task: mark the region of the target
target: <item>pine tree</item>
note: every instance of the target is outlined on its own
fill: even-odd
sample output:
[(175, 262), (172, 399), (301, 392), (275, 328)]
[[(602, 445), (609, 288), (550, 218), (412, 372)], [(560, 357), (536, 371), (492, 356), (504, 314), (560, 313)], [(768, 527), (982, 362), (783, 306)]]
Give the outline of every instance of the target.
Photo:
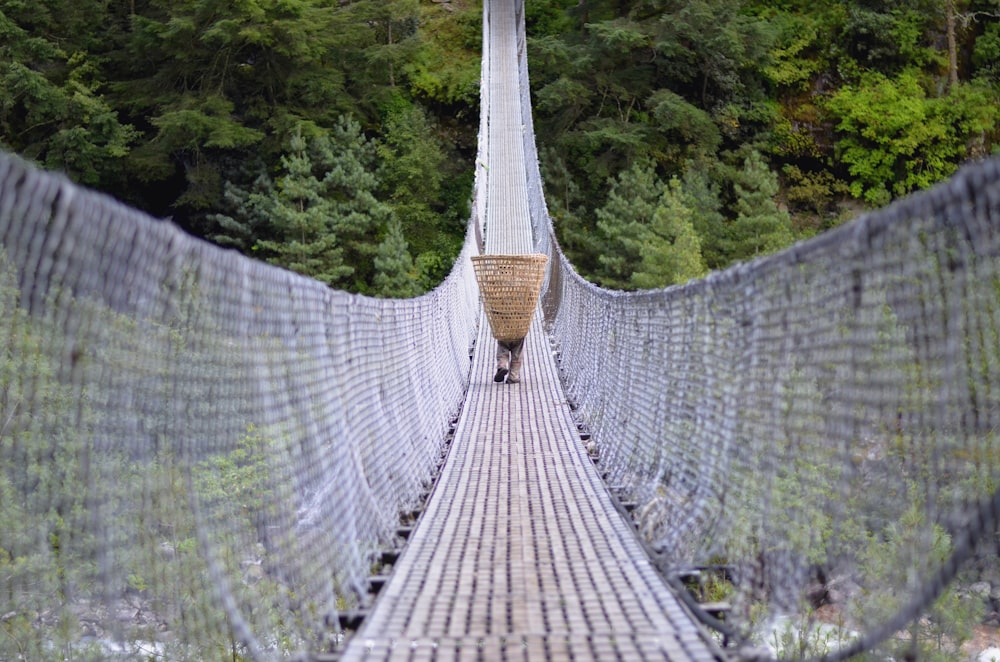
[(729, 265), (729, 261), (724, 251), (724, 243), (731, 233), (731, 228), (721, 211), (722, 207), (719, 192), (719, 187), (705, 167), (697, 165), (686, 170), (683, 179), (683, 188), (686, 194), (687, 204), (692, 212), (691, 220), (694, 228), (700, 239), (701, 252), (708, 270), (721, 269)]
[(651, 163), (638, 163), (622, 173), (613, 181), (606, 204), (596, 212), (598, 230), (603, 241), (604, 251), (598, 258), (599, 265), (595, 278), (602, 286), (617, 289), (626, 289), (630, 287), (632, 274), (636, 266), (641, 263), (643, 246), (646, 239), (663, 190), (663, 183), (657, 178)]
[(323, 163), (316, 163), (300, 130), (296, 130), (289, 142), (289, 151), (280, 160), (283, 174), (276, 182), (271, 196), (258, 191), (250, 196), (250, 204), (266, 213), (278, 239), (272, 240), (259, 240), (254, 248), (264, 253), (268, 261), (285, 267), (333, 286), (338, 285), (354, 273), (353, 267), (345, 263), (337, 232), (333, 226), (335, 222), (334, 206), (325, 189), (324, 182), (317, 178), (313, 170), (323, 170)]
[(774, 252), (790, 245), (794, 239), (788, 213), (778, 208), (775, 198), (778, 191), (777, 175), (771, 171), (758, 152), (753, 151), (745, 159), (743, 168), (735, 184), (737, 218), (732, 226), (732, 239), (726, 242), (730, 260), (741, 261)]
[(261, 170), (253, 181), (252, 187), (246, 190), (228, 180), (224, 185), (223, 200), (227, 213), (212, 214), (207, 217), (208, 221), (216, 224), (217, 229), (207, 237), (219, 245), (233, 247), (244, 253), (250, 252), (258, 241), (265, 239), (270, 222), (268, 205), (261, 203), (273, 195), (274, 184), (261, 166)]
[(353, 291), (366, 292), (373, 281), (374, 273), (373, 259), (376, 255), (380, 236), (385, 232), (392, 214), (392, 207), (375, 196), (380, 186), (377, 174), (377, 158), (375, 145), (366, 138), (359, 123), (347, 117), (341, 117), (328, 138), (315, 141), (316, 157), (323, 168), (322, 185), (330, 204), (332, 227), (343, 249), (344, 262), (355, 270), (353, 281), (350, 287)]
[(386, 236), (380, 244), (374, 262), (376, 272), (374, 278), (374, 295), (382, 297), (406, 298), (419, 294), (419, 288), (414, 273), (414, 262), (408, 250), (408, 245), (403, 234), (401, 224), (394, 217), (389, 224)]
[(390, 198), (396, 217), (400, 220), (404, 234), (416, 253), (432, 252), (440, 249), (442, 225), (441, 215), (438, 210), (446, 169), (446, 156), (435, 136), (434, 129), (425, 112), (415, 105), (400, 103), (401, 107), (388, 114), (383, 126), (384, 137), (377, 149), (381, 162), (379, 174), (381, 187)]
[(706, 270), (701, 251), (701, 243), (692, 223), (693, 213), (679, 179), (671, 179), (664, 191), (640, 249), (642, 258), (631, 278), (631, 283), (634, 287), (644, 289), (658, 288), (681, 283), (703, 276)]

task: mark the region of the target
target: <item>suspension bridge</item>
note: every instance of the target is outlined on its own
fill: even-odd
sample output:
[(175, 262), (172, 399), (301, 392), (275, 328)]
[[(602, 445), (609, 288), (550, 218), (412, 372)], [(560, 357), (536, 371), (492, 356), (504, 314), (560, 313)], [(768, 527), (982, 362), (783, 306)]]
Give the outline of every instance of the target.
[[(430, 652), (457, 659), (648, 659), (719, 660), (711, 642), (655, 570), (629, 522), (618, 513), (587, 452), (561, 386), (551, 349), (537, 320), (526, 341), (524, 380), (510, 385), (493, 381), (495, 345), (488, 324), (481, 324), (473, 353), (470, 384), (447, 462), (427, 508), (372, 611), (343, 654), (345, 659), (431, 657)], [(519, 63), (525, 45), (514, 3), (490, 3), (487, 20), (489, 55), (485, 164), (480, 172), (486, 179), (485, 252), (521, 255), (535, 250), (527, 188), (524, 148), (525, 114), (521, 106)]]
[[(531, 114), (522, 2), (484, 2), (481, 124), (473, 211), (465, 244), (450, 276), (436, 290), (412, 300), (379, 300), (347, 294), (189, 237), (173, 227), (9, 156), (0, 156), (0, 341), (0, 659), (728, 660), (765, 656), (768, 635), (784, 657), (845, 656), (876, 649), (917, 656), (928, 647), (959, 655), (948, 617), (976, 604), (953, 586), (963, 570), (1000, 587), (992, 541), (997, 531), (1000, 410), (1000, 163), (990, 160), (962, 170), (950, 181), (783, 252), (680, 287), (638, 293), (606, 292), (579, 278), (554, 241), (542, 191)], [(495, 342), (484, 319), (469, 257), (481, 253), (545, 253), (550, 257), (541, 303), (527, 338), (522, 380), (511, 384), (493, 382)], [(678, 579), (701, 576), (700, 599), (722, 592), (727, 608), (698, 606)]]

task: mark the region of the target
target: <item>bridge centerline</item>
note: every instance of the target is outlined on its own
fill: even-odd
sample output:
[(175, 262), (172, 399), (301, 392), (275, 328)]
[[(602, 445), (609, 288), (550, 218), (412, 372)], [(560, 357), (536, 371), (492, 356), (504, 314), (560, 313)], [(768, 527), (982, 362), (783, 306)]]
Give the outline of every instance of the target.
[[(483, 320), (472, 359), (470, 384), (449, 455), (421, 519), (369, 615), (343, 651), (342, 659), (431, 657), (471, 650), (489, 660), (511, 646), (527, 659), (622, 657), (632, 659), (715, 660), (721, 654), (657, 573), (627, 521), (618, 513), (579, 437), (538, 312), (526, 342), (523, 382), (509, 385), (492, 382), (495, 341)], [(484, 79), (489, 82), (488, 175), (485, 241), (487, 253), (525, 253), (533, 250), (531, 221), (527, 201), (518, 71), (517, 34), (521, 19), (514, 3), (486, 3), (490, 50)]]

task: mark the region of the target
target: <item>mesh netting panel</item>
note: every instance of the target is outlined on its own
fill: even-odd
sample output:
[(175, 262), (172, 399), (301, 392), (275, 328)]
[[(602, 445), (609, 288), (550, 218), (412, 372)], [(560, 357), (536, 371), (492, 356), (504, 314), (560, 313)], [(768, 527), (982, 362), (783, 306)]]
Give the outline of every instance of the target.
[[(327, 648), (337, 612), (355, 604), (378, 548), (392, 544), (399, 512), (412, 508), (431, 477), (466, 386), (480, 303), (469, 257), (481, 250), (489, 178), (483, 136), (491, 104), (484, 90), (474, 221), (453, 273), (436, 291), (400, 302), (355, 297), (205, 244), (110, 200), (0, 155), (0, 644), (0, 659), (271, 658)], [(541, 300), (570, 401), (595, 442), (608, 483), (635, 503), (640, 532), (666, 570), (720, 564), (736, 588), (729, 624), (745, 631), (761, 629), (773, 614), (802, 614), (836, 591), (839, 621), (864, 635), (863, 648), (901, 630), (946, 647), (943, 624), (971, 603), (949, 588), (958, 568), (1000, 584), (996, 550), (1000, 407), (1000, 161), (967, 167), (950, 182), (775, 256), (731, 269), (687, 286), (633, 294), (604, 291), (582, 280), (558, 250), (544, 202), (532, 127), (522, 14), (518, 49), (527, 195), (535, 230), (533, 249), (551, 256)]]
[[(891, 646), (912, 647), (911, 635), (948, 655), (949, 614), (983, 605), (982, 599), (944, 590), (961, 560), (969, 577), (997, 581), (995, 496), (1000, 462), (1000, 160), (965, 169), (950, 182), (773, 257), (737, 267), (683, 287), (633, 294), (606, 292), (582, 281), (562, 258), (559, 278), (545, 297), (568, 394), (599, 445), (602, 471), (636, 502), (640, 531), (671, 569), (722, 563), (737, 589), (731, 623), (762, 631), (774, 615), (815, 614), (813, 608), (834, 601), (837, 622), (855, 631), (894, 634)], [(805, 631), (801, 655), (828, 647), (829, 636)], [(889, 620), (903, 613), (912, 620), (906, 636), (893, 631), (905, 623)], [(973, 542), (988, 543), (973, 554)]]
[(733, 268), (686, 286), (633, 294), (602, 290), (580, 279), (556, 244), (543, 196), (532, 127), (526, 57), (522, 52), (520, 74), (529, 196), (538, 249), (554, 256), (542, 303), (569, 399), (599, 447), (600, 467), (610, 486), (637, 504), (634, 516), (660, 567), (670, 574), (721, 566), (715, 575), (734, 584), (728, 631), (796, 659), (825, 653), (834, 659), (878, 647), (892, 654), (955, 657), (955, 636), (979, 619), (987, 602), (981, 592), (956, 590), (956, 578), (1000, 588), (997, 548), (1000, 470), (1000, 159), (969, 166), (948, 182), (780, 254)]
[(233, 659), (229, 653), (271, 658), (302, 650), (326, 650), (338, 610), (351, 607), (366, 591), (371, 562), (378, 549), (393, 546), (400, 512), (413, 508), (436, 471), (446, 434), (467, 387), (470, 349), (478, 322), (478, 294), (468, 258), (475, 249), (470, 239), (451, 276), (435, 291), (412, 300), (378, 300), (347, 294), (190, 238), (178, 230), (4, 155), (0, 158), (0, 446), (0, 659), (101, 659), (161, 655), (167, 659)]

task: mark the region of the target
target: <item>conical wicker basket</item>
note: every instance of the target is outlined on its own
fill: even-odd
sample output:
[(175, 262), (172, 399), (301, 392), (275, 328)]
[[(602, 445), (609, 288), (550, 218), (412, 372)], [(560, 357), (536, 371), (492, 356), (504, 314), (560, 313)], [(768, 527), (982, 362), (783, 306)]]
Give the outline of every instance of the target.
[(497, 340), (506, 343), (516, 342), (527, 335), (537, 303), (545, 272), (548, 256), (544, 254), (523, 254), (515, 255), (485, 254), (471, 257), (484, 308), (492, 331)]

